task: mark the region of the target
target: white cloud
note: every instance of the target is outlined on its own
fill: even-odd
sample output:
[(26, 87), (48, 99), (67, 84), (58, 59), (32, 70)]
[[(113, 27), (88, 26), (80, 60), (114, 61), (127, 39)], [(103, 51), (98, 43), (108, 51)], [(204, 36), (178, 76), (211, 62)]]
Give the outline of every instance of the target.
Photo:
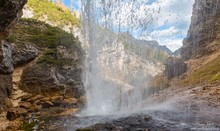
[(182, 45), (182, 39), (186, 36), (188, 28), (190, 24), (192, 11), (192, 7), (194, 0), (156, 0), (152, 1), (148, 4), (149, 0), (136, 0), (132, 3), (131, 0), (123, 0), (119, 3), (118, 1), (114, 0), (106, 0), (102, 3), (104, 1), (97, 0), (96, 6), (98, 11), (96, 12), (100, 23), (107, 26), (109, 28), (113, 28), (116, 30), (120, 29), (123, 31), (129, 31), (134, 34), (137, 38), (148, 39), (153, 39), (158, 41), (162, 45), (166, 45), (172, 50), (174, 50)]
[(181, 47), (182, 45), (182, 39), (166, 39), (162, 40), (158, 40), (159, 43), (164, 43), (160, 45), (166, 45), (170, 50), (174, 52), (175, 51)]
[(174, 28), (176, 27), (174, 26), (169, 27), (168, 29), (160, 30), (154, 30), (154, 31), (150, 33), (150, 36), (153, 38), (157, 38), (158, 37), (159, 38), (175, 36), (176, 34), (180, 34), (183, 33), (182, 30)]
[(182, 41), (183, 39), (186, 35), (190, 24), (192, 12), (192, 7), (194, 0), (158, 0), (158, 1), (148, 6), (151, 8), (153, 8), (158, 11), (158, 12), (154, 14), (154, 21), (153, 23), (154, 29), (152, 32), (145, 34), (141, 34), (143, 35), (139, 38), (145, 39), (149, 39), (149, 37), (152, 39), (156, 40), (162, 45), (166, 45), (170, 50), (174, 51), (181, 47), (182, 45)]

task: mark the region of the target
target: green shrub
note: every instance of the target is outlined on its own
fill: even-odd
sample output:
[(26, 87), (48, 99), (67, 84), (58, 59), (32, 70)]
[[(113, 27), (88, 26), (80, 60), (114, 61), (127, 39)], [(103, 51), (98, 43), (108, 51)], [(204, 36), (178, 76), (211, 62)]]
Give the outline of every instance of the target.
[(15, 43), (16, 42), (17, 36), (13, 34), (11, 35), (7, 38), (7, 41), (11, 43)]
[(70, 62), (62, 58), (62, 55), (57, 52), (57, 49), (61, 46), (65, 47), (66, 48), (73, 48), (79, 51), (81, 49), (79, 41), (70, 33), (68, 33), (64, 31), (59, 28), (51, 26), (42, 22), (31, 19), (22, 19), (15, 25), (15, 29), (11, 31), (16, 37), (17, 35), (17, 43), (20, 44), (28, 43), (32, 44), (38, 48), (40, 50), (45, 53), (38, 59), (38, 63), (46, 63), (58, 65), (63, 65), (70, 64)]
[(48, 2), (48, 0), (28, 0), (28, 1), (27, 5), (31, 7), (34, 11), (34, 18), (37, 19), (45, 15), (47, 16), (48, 20), (57, 24), (62, 27), (67, 24), (71, 23), (73, 26), (77, 26), (80, 27), (81, 25), (81, 21), (75, 16), (77, 15), (72, 14), (70, 10), (68, 8), (64, 8), (58, 7), (55, 3), (51, 2)]
[(67, 65), (70, 64), (69, 61), (62, 59), (58, 59), (52, 56), (48, 55), (45, 55), (45, 54), (39, 58), (37, 62), (37, 63), (41, 64), (39, 63), (44, 63), (56, 65), (61, 65), (59, 66), (63, 65)]

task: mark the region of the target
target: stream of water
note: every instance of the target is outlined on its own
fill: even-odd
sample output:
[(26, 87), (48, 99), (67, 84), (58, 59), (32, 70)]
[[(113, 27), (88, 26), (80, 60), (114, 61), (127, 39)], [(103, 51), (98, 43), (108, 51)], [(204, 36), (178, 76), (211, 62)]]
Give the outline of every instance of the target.
[(121, 57), (127, 57), (123, 53), (123, 37), (121, 37), (121, 32), (124, 31), (131, 32), (136, 28), (133, 19), (137, 17), (133, 12), (134, 8), (138, 8), (140, 5), (140, 3), (133, 1), (131, 3), (130, 14), (126, 16), (128, 20), (126, 24), (130, 24), (127, 29), (122, 23), (120, 17), (123, 17), (123, 12), (118, 9), (124, 1), (106, 0), (101, 1), (97, 0), (90, 1), (84, 0), (82, 2), (83, 27), (84, 41), (84, 45), (87, 50), (88, 57), (85, 62), (86, 68), (84, 76), (84, 86), (86, 87), (87, 105), (86, 112), (91, 115), (110, 114), (114, 114), (119, 111), (131, 109), (135, 107), (137, 109), (141, 104), (143, 100), (143, 90), (144, 86), (143, 83), (145, 75), (141, 69), (132, 69), (132, 67), (124, 67), (124, 63), (117, 60)]

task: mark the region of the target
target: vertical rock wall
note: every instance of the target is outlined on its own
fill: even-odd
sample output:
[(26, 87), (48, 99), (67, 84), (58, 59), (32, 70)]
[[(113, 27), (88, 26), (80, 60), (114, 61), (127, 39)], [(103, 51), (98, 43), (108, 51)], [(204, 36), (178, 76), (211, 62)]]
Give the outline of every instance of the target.
[(214, 51), (216, 49), (210, 48), (209, 49), (208, 44), (214, 40), (218, 37), (219, 37), (220, 29), (220, 0), (195, 0), (195, 3), (193, 7), (193, 14), (191, 19), (191, 23), (187, 36), (184, 40), (183, 42), (183, 46), (181, 50), (181, 56), (186, 60), (208, 54)]
[(0, 0), (0, 113), (6, 109), (6, 108), (11, 106), (11, 103), (9, 98), (12, 92), (12, 81), (11, 72), (12, 74), (14, 68), (13, 66), (12, 53), (12, 49), (10, 43), (5, 42), (5, 40), (9, 35), (9, 30), (16, 22), (21, 16), (22, 14), (22, 9), (25, 4), (28, 1), (26, 0)]

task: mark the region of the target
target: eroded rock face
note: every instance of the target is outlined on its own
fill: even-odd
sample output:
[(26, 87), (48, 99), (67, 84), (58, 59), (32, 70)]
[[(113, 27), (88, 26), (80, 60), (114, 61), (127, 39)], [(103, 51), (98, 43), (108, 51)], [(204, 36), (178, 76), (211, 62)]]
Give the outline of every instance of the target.
[(0, 106), (1, 110), (6, 108), (11, 106), (11, 102), (9, 98), (12, 92), (12, 78), (11, 74), (14, 68), (13, 65), (12, 52), (12, 48), (10, 43), (4, 41), (8, 36), (9, 35), (8, 31), (11, 26), (16, 23), (17, 20), (21, 17), (22, 13), (22, 9), (25, 4), (28, 1), (26, 0), (1, 0), (0, 3), (0, 104), (1, 102)]
[(3, 41), (1, 41), (0, 54), (0, 74), (11, 74), (14, 69), (12, 55), (12, 48), (10, 43)]
[(185, 63), (183, 59), (179, 58), (177, 58), (169, 57), (166, 63), (165, 64), (165, 72), (164, 70), (165, 75), (168, 79), (175, 78), (173, 77), (179, 76), (186, 72), (187, 68), (187, 64)]
[(12, 25), (16, 23), (17, 20), (21, 17), (22, 13), (22, 9), (25, 4), (26, 4), (27, 0), (1, 0), (0, 3), (0, 18), (1, 16), (0, 23), (0, 32), (3, 32), (9, 29)]
[(12, 54), (13, 62), (14, 66), (17, 66), (21, 64), (24, 64), (32, 60), (38, 56), (38, 52), (39, 52), (37, 48), (36, 48), (30, 44), (26, 44), (28, 43), (24, 44), (12, 44), (13, 49)]
[(0, 114), (2, 110), (3, 111), (2, 109), (5, 109), (11, 106), (11, 102), (9, 98), (12, 92), (12, 79), (11, 75), (0, 75), (0, 104), (1, 102), (0, 107)]
[(71, 62), (66, 65), (61, 65), (40, 63), (39, 64), (38, 59), (27, 67), (24, 71), (21, 80), (21, 84), (22, 82), (21, 88), (26, 91), (33, 94), (40, 94), (48, 96), (59, 95), (65, 95), (78, 98), (82, 95), (84, 91), (81, 79), (82, 71), (82, 54), (79, 53), (79, 49), (74, 48), (70, 48), (68, 49), (63, 47), (58, 49), (61, 54), (62, 52), (62, 58), (64, 58)]
[(193, 15), (192, 15), (190, 28), (187, 35), (187, 39), (186, 37), (183, 42), (183, 46), (181, 50), (181, 56), (186, 60), (208, 54), (218, 49), (219, 48), (212, 48), (208, 47), (210, 42), (214, 41), (218, 36), (219, 38), (220, 30), (220, 1), (218, 0), (196, 0), (193, 9)]

